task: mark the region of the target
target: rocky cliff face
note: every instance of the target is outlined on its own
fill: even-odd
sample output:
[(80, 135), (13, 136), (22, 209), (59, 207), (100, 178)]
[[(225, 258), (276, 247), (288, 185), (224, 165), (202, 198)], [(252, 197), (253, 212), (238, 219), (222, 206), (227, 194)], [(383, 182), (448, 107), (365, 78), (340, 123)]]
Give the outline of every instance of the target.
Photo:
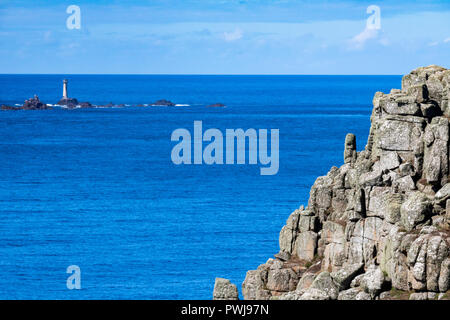
[(393, 89), (388, 95), (377, 91), (374, 97), (370, 132), (367, 144), (363, 151), (356, 152), (356, 137), (352, 134), (346, 135), (344, 151), (344, 164), (339, 168), (333, 166), (326, 176), (318, 177), (312, 188), (307, 207), (301, 207), (293, 212), (282, 229), (279, 236), (280, 252), (254, 270), (248, 271), (242, 287), (244, 299), (359, 299), (448, 299), (450, 268), (450, 201), (449, 164), (450, 70), (433, 65), (415, 70), (402, 78), (402, 90)]

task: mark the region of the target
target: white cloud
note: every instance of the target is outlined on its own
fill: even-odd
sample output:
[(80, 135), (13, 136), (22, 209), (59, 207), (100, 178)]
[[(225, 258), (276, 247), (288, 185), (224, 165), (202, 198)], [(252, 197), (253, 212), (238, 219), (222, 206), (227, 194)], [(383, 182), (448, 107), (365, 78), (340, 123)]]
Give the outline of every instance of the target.
[(225, 41), (229, 42), (238, 40), (242, 38), (243, 36), (243, 32), (239, 29), (237, 29), (232, 32), (225, 32), (224, 31), (223, 36), (225, 40)]
[(429, 46), (434, 47), (432, 46), (437, 46), (443, 44), (448, 43), (450, 42), (450, 38), (448, 38), (444, 39), (441, 43), (441, 41), (435, 41), (428, 44)]
[(368, 28), (366, 27), (362, 32), (352, 38), (350, 41), (351, 44), (354, 48), (359, 49), (363, 48), (366, 42), (369, 40), (377, 38), (378, 34), (378, 30), (373, 28)]

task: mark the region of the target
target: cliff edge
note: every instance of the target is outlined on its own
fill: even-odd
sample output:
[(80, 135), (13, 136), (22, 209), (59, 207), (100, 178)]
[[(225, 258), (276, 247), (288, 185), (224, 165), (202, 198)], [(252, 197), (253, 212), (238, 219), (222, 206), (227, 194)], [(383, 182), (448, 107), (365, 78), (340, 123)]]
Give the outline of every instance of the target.
[(293, 212), (282, 229), (279, 236), (280, 252), (256, 269), (248, 271), (242, 286), (243, 299), (356, 300), (387, 299), (449, 299), (450, 265), (450, 192), (449, 167), (450, 70), (433, 65), (416, 69), (402, 78), (402, 90), (394, 89), (388, 94), (377, 92), (374, 97), (370, 131), (367, 145), (363, 151), (356, 152), (356, 138), (352, 133), (345, 136), (344, 163), (340, 168), (332, 167), (328, 174), (317, 179), (311, 189), (307, 208), (301, 207)]

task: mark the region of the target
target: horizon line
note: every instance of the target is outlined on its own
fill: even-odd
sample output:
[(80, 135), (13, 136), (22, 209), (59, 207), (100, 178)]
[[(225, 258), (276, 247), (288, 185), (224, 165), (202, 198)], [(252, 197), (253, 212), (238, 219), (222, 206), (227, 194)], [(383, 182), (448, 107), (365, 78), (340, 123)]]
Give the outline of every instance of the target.
[(199, 73), (200, 74), (192, 73), (182, 73), (178, 74), (174, 73), (0, 73), (0, 76), (7, 75), (56, 75), (60, 76), (69, 75), (100, 75), (105, 76), (109, 75), (114, 76), (403, 76), (403, 74), (319, 74), (285, 74), (281, 73), (279, 74), (273, 73), (262, 74), (242, 73), (228, 73), (221, 74), (219, 73), (215, 74)]

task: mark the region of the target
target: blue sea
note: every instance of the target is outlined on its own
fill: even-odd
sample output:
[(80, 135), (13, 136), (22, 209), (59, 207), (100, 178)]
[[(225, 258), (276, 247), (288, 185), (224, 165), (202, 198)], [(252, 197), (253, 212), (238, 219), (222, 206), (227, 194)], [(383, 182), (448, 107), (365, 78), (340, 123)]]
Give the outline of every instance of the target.
[[(391, 88), (400, 88), (401, 76), (282, 76), (70, 75), (0, 75), (0, 104), (16, 105), (37, 94), (43, 103), (54, 104), (62, 97), (62, 79), (69, 79), (69, 96), (96, 104), (150, 104), (157, 99), (166, 99), (185, 106), (171, 107), (136, 107), (97, 109), (60, 109), (33, 111), (0, 111), (0, 299), (211, 299), (215, 277), (227, 277), (240, 288), (247, 270), (254, 269), (278, 251), (278, 234), (290, 213), (308, 200), (310, 188), (318, 176), (325, 175), (333, 165), (340, 166), (343, 162), (344, 139), (348, 132), (356, 133), (358, 150), (364, 149), (369, 131), (373, 95), (377, 91), (389, 92)], [(171, 151), (175, 144), (170, 138), (174, 129), (185, 128), (192, 132), (195, 119), (203, 121), (203, 129), (279, 129), (279, 173), (271, 176), (260, 176), (260, 165), (174, 165), (171, 160)], [(75, 264), (81, 268), (81, 290), (68, 290), (66, 268)], [(224, 103), (227, 108), (205, 108), (212, 103)]]

